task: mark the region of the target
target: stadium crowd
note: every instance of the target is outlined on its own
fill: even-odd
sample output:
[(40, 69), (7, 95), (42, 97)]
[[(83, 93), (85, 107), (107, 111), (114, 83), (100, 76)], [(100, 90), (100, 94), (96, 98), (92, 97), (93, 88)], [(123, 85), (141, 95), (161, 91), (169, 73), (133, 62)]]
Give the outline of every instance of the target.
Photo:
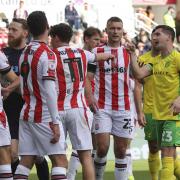
[[(23, 7), (24, 0), (20, 0), (20, 7), (14, 11), (14, 18), (4, 26), (0, 28), (0, 70), (1, 76), (0, 123), (0, 179), (7, 180), (27, 180), (35, 163), (39, 180), (48, 180), (51, 176), (51, 180), (75, 180), (77, 170), (82, 164), (82, 180), (103, 180), (107, 159), (107, 154), (110, 146), (111, 134), (113, 138), (115, 162), (114, 163), (114, 176), (116, 180), (134, 180), (131, 153), (131, 143), (133, 139), (137, 121), (140, 127), (144, 127), (145, 138), (148, 142), (149, 148), (148, 164), (152, 180), (167, 180), (180, 179), (180, 160), (176, 158), (176, 149), (180, 144), (180, 123), (179, 119), (180, 107), (179, 85), (180, 59), (180, 53), (174, 47), (175, 37), (179, 43), (178, 27), (179, 16), (177, 12), (175, 26), (165, 25), (159, 25), (153, 28), (151, 36), (141, 29), (139, 35), (131, 39), (124, 30), (122, 18), (114, 16), (108, 19), (104, 31), (88, 25), (88, 4), (84, 3), (84, 8), (81, 18), (71, 2), (65, 7), (65, 18), (66, 22), (50, 26), (45, 13), (41, 11), (34, 11), (29, 14)], [(69, 162), (66, 155), (67, 141), (67, 136), (69, 136), (73, 149)], [(147, 7), (146, 14), (150, 19), (155, 20), (151, 7)], [(49, 156), (52, 166), (50, 175), (48, 164), (45, 156)], [(172, 10), (170, 6), (167, 11)]]

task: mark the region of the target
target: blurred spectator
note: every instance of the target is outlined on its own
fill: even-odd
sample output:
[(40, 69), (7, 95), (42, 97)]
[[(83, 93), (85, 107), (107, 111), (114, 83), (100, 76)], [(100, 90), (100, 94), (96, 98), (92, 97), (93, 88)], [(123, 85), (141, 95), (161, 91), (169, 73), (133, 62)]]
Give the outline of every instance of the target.
[(4, 12), (0, 12), (0, 22), (4, 22), (6, 25), (7, 28), (9, 24), (9, 23), (8, 19), (5, 14)]
[(0, 22), (0, 49), (5, 48), (7, 45), (8, 37), (7, 32), (8, 34), (8, 30), (5, 26), (5, 25), (4, 23), (4, 28)]
[(77, 11), (74, 6), (74, 3), (71, 1), (70, 0), (67, 6), (66, 4), (65, 11), (65, 19), (71, 27), (71, 28), (75, 28), (76, 30), (80, 28), (81, 21)]
[(148, 33), (143, 29), (140, 29), (139, 34), (133, 38), (132, 42), (137, 46), (137, 45), (141, 40), (144, 35), (147, 36), (148, 40), (150, 40)]
[(180, 12), (179, 10), (176, 14), (175, 22), (175, 26), (176, 34), (177, 42), (180, 43)]
[(19, 3), (19, 7), (18, 8), (14, 10), (14, 13), (13, 18), (18, 18), (27, 19), (28, 15), (28, 13), (26, 9), (25, 11), (24, 4), (24, 0), (20, 0)]
[(175, 19), (174, 21), (175, 9), (171, 6), (169, 6), (167, 11), (164, 15), (163, 18), (164, 24), (169, 26), (173, 28), (175, 28)]
[[(152, 7), (151, 6), (147, 6), (146, 11), (145, 11), (145, 14), (150, 20), (148, 20), (146, 19), (145, 22), (148, 27), (152, 28), (152, 24), (151, 21), (154, 21), (154, 15), (152, 11)], [(152, 20), (150, 21), (150, 20)]]
[(70, 46), (78, 48), (82, 48), (83, 46), (83, 39), (82, 41), (83, 37), (83, 32), (80, 28), (79, 30), (75, 30), (72, 37), (70, 44)]
[(108, 36), (105, 30), (102, 30), (102, 35), (100, 40), (101, 44), (107, 43), (108, 37)]
[(84, 29), (87, 29), (89, 20), (90, 16), (89, 18), (89, 14), (88, 3), (86, 2), (85, 1), (84, 6), (82, 10), (81, 15), (82, 25)]

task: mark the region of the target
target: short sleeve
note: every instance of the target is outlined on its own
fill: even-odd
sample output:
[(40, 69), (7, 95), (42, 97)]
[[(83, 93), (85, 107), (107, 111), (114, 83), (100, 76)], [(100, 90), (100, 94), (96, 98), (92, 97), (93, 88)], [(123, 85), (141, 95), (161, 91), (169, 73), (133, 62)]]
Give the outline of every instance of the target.
[(91, 63), (95, 62), (96, 56), (95, 54), (89, 51), (84, 50), (85, 53), (88, 61), (88, 63)]
[(178, 51), (175, 59), (177, 67), (178, 72), (180, 72), (180, 53)]
[(44, 52), (42, 58), (43, 58), (42, 61), (42, 79), (45, 80), (55, 80), (56, 78), (56, 70), (57, 62), (55, 54), (52, 52)]
[(8, 65), (8, 60), (4, 54), (5, 53), (0, 52), (0, 72), (1, 74), (5, 74), (11, 70), (11, 68), (9, 64)]

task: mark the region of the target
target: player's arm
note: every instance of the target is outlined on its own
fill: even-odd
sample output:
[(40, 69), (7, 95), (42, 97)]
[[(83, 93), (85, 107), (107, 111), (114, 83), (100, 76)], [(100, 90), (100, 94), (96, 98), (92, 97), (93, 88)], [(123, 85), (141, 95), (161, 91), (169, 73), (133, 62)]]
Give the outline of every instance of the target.
[(95, 80), (94, 79), (94, 74), (96, 70), (96, 64), (88, 64), (88, 70), (86, 80), (85, 93), (86, 99), (87, 97), (88, 104), (92, 112), (96, 113), (96, 112), (98, 109), (98, 105), (96, 100), (93, 94), (92, 89), (91, 81)]
[(133, 73), (135, 78), (138, 79), (142, 79), (152, 74), (152, 65), (150, 64), (144, 65), (146, 66), (139, 67), (137, 60), (137, 57), (135, 51), (135, 45), (132, 43), (127, 43), (126, 46), (126, 48), (130, 55), (130, 60)]
[(59, 141), (60, 136), (59, 123), (59, 119), (60, 119), (59, 117), (57, 103), (57, 94), (55, 85), (55, 81), (51, 80), (44, 80), (43, 82), (43, 86), (46, 92), (46, 100), (49, 112), (51, 116), (52, 120), (52, 125), (51, 127), (53, 132), (53, 136), (51, 140), (51, 144), (52, 142), (53, 144)]
[(8, 90), (10, 94), (13, 90), (14, 91), (18, 88), (20, 87), (20, 80), (18, 76), (11, 70), (9, 72), (4, 75), (6, 79), (10, 82), (10, 86), (9, 84), (5, 89), (4, 87), (4, 90)]
[[(56, 60), (55, 55), (51, 52), (49, 53), (51, 53), (48, 57), (46, 56), (43, 58), (42, 59), (41, 66), (42, 64), (42, 73), (43, 87), (45, 91), (46, 95), (46, 102), (52, 121), (51, 127), (53, 134), (53, 136), (50, 142), (54, 144), (54, 143), (58, 142), (60, 137), (59, 120), (60, 120), (58, 111), (57, 100), (57, 94), (55, 82), (56, 78)], [(46, 59), (50, 56), (53, 59)]]
[[(178, 96), (170, 105), (170, 110), (172, 111), (173, 115), (176, 115), (180, 113), (180, 96)], [(178, 53), (176, 58), (175, 59), (177, 70), (180, 74), (180, 53)]]
[(142, 105), (143, 107), (142, 98), (142, 83), (138, 81), (140, 80), (135, 80), (134, 96), (135, 106), (136, 106), (137, 118), (138, 122), (141, 127), (143, 127), (147, 124), (146, 123), (145, 117), (143, 112), (143, 108)]
[(105, 61), (114, 60), (114, 56), (115, 57), (113, 54), (109, 53), (95, 53), (88, 51), (84, 50), (85, 53), (89, 63), (92, 63), (98, 61)]
[(5, 99), (12, 91), (14, 91), (18, 86), (19, 88), (20, 82), (18, 76), (12, 71), (10, 65), (9, 67), (8, 61), (5, 55), (1, 52), (0, 53), (0, 73), (11, 83), (8, 87), (3, 89), (3, 87), (2, 90), (3, 90), (2, 93)]

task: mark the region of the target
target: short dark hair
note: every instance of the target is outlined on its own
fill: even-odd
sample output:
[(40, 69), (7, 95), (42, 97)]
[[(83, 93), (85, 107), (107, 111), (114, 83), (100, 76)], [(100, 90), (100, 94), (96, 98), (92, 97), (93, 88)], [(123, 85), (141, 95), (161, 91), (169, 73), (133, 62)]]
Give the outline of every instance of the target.
[(14, 18), (13, 17), (12, 22), (16, 22), (21, 24), (23, 29), (25, 30), (29, 30), (28, 29), (27, 21), (25, 19), (19, 18)]
[(35, 11), (33, 12), (29, 15), (27, 19), (27, 23), (29, 28), (30, 33), (35, 37), (36, 37), (44, 33), (47, 28), (49, 28), (48, 22), (45, 14), (43, 11)]
[(59, 39), (63, 42), (69, 43), (73, 35), (73, 31), (72, 29), (68, 24), (64, 23), (60, 23), (60, 24), (55, 25), (50, 28), (49, 36), (50, 35), (52, 37), (58, 36)]
[(112, 17), (107, 20), (107, 24), (110, 22), (121, 22), (123, 24), (122, 18), (121, 20), (119, 17), (113, 16), (115, 17)]
[(101, 31), (97, 28), (93, 27), (89, 27), (84, 31), (83, 36), (83, 41), (84, 39), (84, 42), (86, 37), (90, 38), (95, 35), (97, 34), (101, 36)]
[(153, 33), (158, 29), (162, 29), (163, 32), (169, 35), (171, 35), (171, 40), (174, 41), (175, 37), (175, 32), (173, 28), (169, 26), (165, 25), (159, 25), (155, 27), (152, 32)]

